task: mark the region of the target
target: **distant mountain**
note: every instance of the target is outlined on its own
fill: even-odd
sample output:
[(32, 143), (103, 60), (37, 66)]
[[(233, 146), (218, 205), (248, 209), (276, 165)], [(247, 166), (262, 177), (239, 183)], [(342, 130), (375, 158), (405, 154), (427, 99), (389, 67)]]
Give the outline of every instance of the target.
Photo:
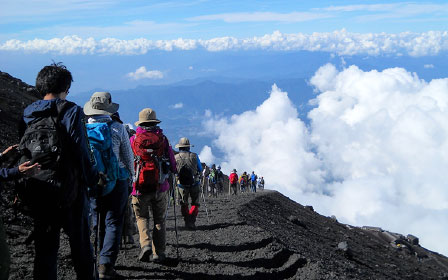
[[(275, 82), (282, 90), (287, 91), (291, 100), (299, 109), (300, 117), (306, 121), (306, 115), (310, 107), (307, 102), (314, 97), (312, 90), (305, 79), (284, 79), (276, 81), (272, 80), (240, 79), (234, 80), (223, 77), (216, 77), (209, 79), (194, 79), (167, 85), (140, 86), (134, 89), (111, 91), (113, 101), (120, 104), (119, 112), (124, 122), (133, 124), (137, 120), (139, 111), (147, 106), (156, 110), (158, 118), (162, 120), (161, 126), (167, 134), (173, 144), (182, 136), (188, 137), (200, 148), (205, 145), (211, 145), (208, 137), (202, 134), (202, 122), (205, 111), (209, 110), (219, 116), (229, 116), (251, 110), (255, 110), (258, 105), (268, 98), (272, 86)], [(72, 100), (81, 105), (86, 102), (94, 91), (68, 96)]]

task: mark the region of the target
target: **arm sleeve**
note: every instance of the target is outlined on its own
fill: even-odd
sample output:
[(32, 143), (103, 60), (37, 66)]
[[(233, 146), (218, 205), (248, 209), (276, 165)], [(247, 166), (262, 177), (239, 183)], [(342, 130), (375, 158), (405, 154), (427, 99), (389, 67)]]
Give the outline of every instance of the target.
[(120, 125), (122, 129), (120, 129), (121, 133), (120, 134), (120, 152), (119, 150), (120, 157), (119, 157), (127, 170), (128, 170), (131, 177), (131, 179), (134, 175), (134, 171), (133, 164), (134, 155), (132, 150), (127, 132), (123, 125), (119, 124)]
[(18, 167), (13, 167), (15, 168), (6, 169), (8, 168), (1, 168), (0, 171), (0, 181), (5, 181), (13, 179), (19, 176), (19, 171)]
[(165, 138), (166, 144), (166, 155), (168, 155), (170, 163), (170, 166), (171, 172), (177, 174), (177, 166), (175, 158), (174, 153), (170, 144), (167, 138)]
[(88, 140), (87, 133), (85, 125), (85, 116), (80, 107), (76, 105), (69, 109), (68, 109), (61, 122), (67, 127), (68, 134), (72, 142), (73, 151), (73, 155), (77, 158), (78, 162), (77, 166), (80, 170), (85, 183), (87, 186), (91, 186), (95, 185), (98, 181), (98, 172), (96, 168), (94, 155), (90, 148)]
[(197, 161), (197, 168), (199, 173), (203, 172), (202, 171), (202, 167), (201, 162), (198, 155), (196, 155)]

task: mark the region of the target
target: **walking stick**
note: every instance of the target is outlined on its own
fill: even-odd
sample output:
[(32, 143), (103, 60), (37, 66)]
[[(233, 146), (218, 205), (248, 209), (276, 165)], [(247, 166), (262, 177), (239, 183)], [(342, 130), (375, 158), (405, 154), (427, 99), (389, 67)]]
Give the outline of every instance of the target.
[(229, 180), (229, 190), (228, 194), (230, 197), (231, 193), (231, 190), (230, 177)]
[(176, 246), (177, 259), (179, 259), (179, 246), (178, 237), (177, 226), (176, 209), (176, 202), (174, 196), (174, 188), (176, 181), (174, 174), (173, 175), (173, 182), (172, 186), (173, 190), (172, 194), (173, 200), (173, 210), (174, 214), (175, 228)]
[(97, 211), (97, 228), (95, 236), (95, 255), (94, 272), (94, 279), (96, 279), (98, 274), (98, 252), (99, 234), (99, 227), (100, 213), (101, 212)]
[(205, 199), (204, 193), (202, 189), (201, 193), (201, 197), (202, 196), (206, 211), (207, 218), (208, 222), (209, 225), (210, 223), (210, 222), (208, 210), (207, 205)]

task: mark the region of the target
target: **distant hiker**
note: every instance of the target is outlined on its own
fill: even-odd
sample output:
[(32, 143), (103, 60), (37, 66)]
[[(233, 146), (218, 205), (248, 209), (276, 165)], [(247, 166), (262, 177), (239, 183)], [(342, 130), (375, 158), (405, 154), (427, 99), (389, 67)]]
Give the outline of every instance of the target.
[(72, 82), (72, 74), (61, 64), (52, 64), (41, 69), (36, 78), (36, 89), (42, 95), (43, 99), (35, 102), (25, 108), (22, 129), (18, 134), (22, 136), (19, 148), (23, 154), (19, 162), (39, 162), (41, 169), (34, 175), (19, 181), (16, 187), (22, 200), (30, 206), (34, 220), (34, 229), (33, 233), (35, 246), (34, 279), (57, 279), (57, 260), (61, 227), (70, 239), (71, 254), (78, 279), (94, 279), (94, 261), (89, 230), (89, 209), (87, 197), (87, 186), (95, 186), (99, 180), (98, 172), (94, 165), (94, 158), (89, 149), (85, 125), (85, 118), (82, 108), (71, 102), (65, 100)]
[[(184, 218), (186, 228), (194, 230), (196, 228), (195, 223), (198, 213), (200, 205), (199, 203), (200, 189), (200, 175), (202, 171), (202, 166), (199, 158), (196, 153), (190, 152), (190, 148), (194, 146), (190, 144), (188, 137), (182, 137), (176, 147), (180, 150), (175, 156), (177, 168), (178, 191), (180, 196), (181, 212)], [(188, 200), (191, 196), (191, 207), (190, 209)]]
[(205, 163), (204, 165), (201, 178), (202, 182), (201, 184), (202, 190), (201, 190), (204, 195), (208, 192), (209, 180), (210, 169)]
[[(117, 112), (119, 105), (112, 102), (112, 98), (110, 92), (95, 92), (84, 106), (84, 113), (89, 117), (86, 125), (88, 138), (96, 160), (98, 170), (104, 177), (105, 181), (103, 185), (94, 187), (92, 191), (90, 202), (92, 213), (93, 229), (98, 232), (98, 225), (100, 229), (97, 239), (100, 251), (98, 273), (99, 273), (99, 279), (116, 279), (121, 277), (114, 269), (115, 263), (118, 255), (120, 242), (123, 229), (124, 214), (127, 203), (128, 195), (129, 178), (133, 178), (133, 153), (131, 148), (127, 131), (121, 123), (112, 119), (111, 115)], [(99, 222), (96, 217), (100, 217)]]
[(217, 166), (219, 167), (216, 170), (216, 175), (215, 173), (216, 179), (217, 193), (221, 195), (223, 194), (224, 190), (224, 175), (222, 171), (221, 170), (221, 166)]
[(218, 196), (217, 185), (217, 172), (216, 165), (214, 164), (212, 164), (209, 175), (209, 197), (211, 196), (216, 197)]
[(265, 184), (263, 176), (260, 178), (259, 179), (258, 183), (258, 187), (260, 190), (264, 190), (264, 184)]
[(170, 143), (159, 126), (157, 126), (161, 121), (156, 118), (156, 112), (150, 108), (146, 108), (139, 112), (139, 121), (135, 122), (136, 127), (136, 135), (131, 138), (131, 145), (134, 152), (134, 167), (136, 171), (134, 179), (132, 203), (136, 218), (140, 239), (141, 252), (138, 258), (141, 261), (148, 262), (151, 254), (151, 247), (149, 221), (149, 209), (151, 209), (154, 222), (152, 233), (152, 251), (153, 261), (160, 262), (164, 261), (166, 256), (166, 226), (165, 219), (169, 192), (166, 191), (170, 189), (168, 178), (170, 173), (176, 173), (176, 163)]
[(246, 188), (248, 185), (248, 176), (245, 170), (242, 175), (241, 175), (239, 180), (240, 184), (241, 192), (246, 192)]
[(250, 177), (251, 183), (251, 190), (252, 192), (256, 192), (257, 182), (257, 176), (254, 172), (253, 170)]
[(232, 173), (229, 175), (230, 187), (232, 191), (232, 195), (237, 195), (238, 179), (238, 175), (236, 169), (233, 169)]
[[(39, 169), (40, 167), (39, 163), (30, 164), (32, 163), (30, 161), (26, 161), (17, 167), (11, 168), (0, 168), (0, 182), (15, 179), (22, 175), (26, 176), (31, 175)], [(6, 240), (6, 234), (4, 229), (2, 219), (0, 215), (0, 279), (8, 279), (9, 275), (10, 261), (10, 255), (8, 246)], [(15, 151), (17, 152), (17, 144), (9, 147), (0, 153), (0, 164), (3, 163), (4, 159)], [(2, 190), (2, 186), (0, 183), (0, 193)]]

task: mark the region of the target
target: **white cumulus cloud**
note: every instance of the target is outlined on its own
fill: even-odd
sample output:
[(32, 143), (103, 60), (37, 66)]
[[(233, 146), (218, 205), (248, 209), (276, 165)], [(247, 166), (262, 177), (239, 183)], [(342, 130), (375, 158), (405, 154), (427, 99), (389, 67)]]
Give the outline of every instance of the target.
[(428, 82), (402, 68), (392, 68), (381, 71), (363, 71), (354, 65), (339, 71), (335, 66), (329, 64), (320, 68), (310, 80), (318, 95), (313, 102), (315, 108), (309, 112), (310, 126), (308, 127), (299, 119), (296, 107), (292, 104), (287, 95), (274, 85), (270, 97), (255, 109), (229, 118), (215, 117), (211, 111), (204, 125), (208, 132), (215, 136), (214, 145), (224, 153), (221, 165), (227, 173), (234, 168), (240, 171), (254, 171), (266, 179), (266, 187), (276, 189), (303, 204), (311, 204), (320, 212), (327, 215), (336, 215), (340, 221), (360, 226), (365, 225), (379, 226), (387, 230), (419, 236), (424, 247), (448, 254), (448, 238), (445, 231), (448, 226), (448, 189), (446, 185), (446, 172), (448, 165), (448, 79), (435, 79)]
[(177, 103), (171, 106), (172, 109), (179, 109), (183, 108), (184, 104), (181, 102), (179, 103)]
[(162, 79), (164, 76), (162, 72), (158, 70), (150, 70), (148, 71), (145, 66), (140, 66), (135, 72), (131, 72), (126, 75), (129, 78), (134, 80), (149, 79)]
[(200, 155), (198, 155), (201, 162), (206, 164), (209, 166), (210, 166), (214, 163), (216, 159), (212, 152), (211, 146), (205, 145), (199, 154)]
[(426, 69), (430, 69), (434, 68), (434, 65), (432, 64), (425, 64), (424, 67)]
[(180, 38), (173, 40), (151, 40), (144, 38), (129, 40), (122, 40), (114, 38), (107, 38), (99, 40), (90, 37), (85, 39), (78, 36), (68, 36), (49, 40), (37, 39), (27, 41), (9, 40), (0, 44), (0, 51), (21, 51), (26, 52), (68, 54), (72, 55), (81, 54), (124, 55), (141, 55), (153, 50), (161, 50), (166, 51), (204, 49), (208, 51), (247, 50), (301, 51), (320, 51), (345, 55), (365, 54), (370, 55), (399, 55), (406, 54), (412, 56), (418, 56), (435, 55), (448, 50), (448, 31), (431, 31), (420, 33), (404, 32), (395, 34), (381, 33), (354, 33), (342, 30), (332, 32), (307, 34), (303, 33), (296, 33), (288, 34), (278, 31), (258, 37), (238, 38), (228, 36), (209, 39), (186, 39)]
[(217, 136), (214, 143), (217, 147), (225, 153), (225, 158), (221, 165), (224, 171), (228, 173), (234, 168), (243, 171), (254, 171), (271, 181), (271, 187), (274, 183), (286, 192), (297, 192), (308, 191), (323, 184), (319, 161), (311, 150), (309, 133), (304, 123), (298, 117), (298, 112), (289, 99), (286, 93), (280, 90), (274, 84), (270, 97), (254, 111), (249, 111), (239, 115), (234, 115), (230, 119), (210, 117), (204, 124), (207, 130)]

